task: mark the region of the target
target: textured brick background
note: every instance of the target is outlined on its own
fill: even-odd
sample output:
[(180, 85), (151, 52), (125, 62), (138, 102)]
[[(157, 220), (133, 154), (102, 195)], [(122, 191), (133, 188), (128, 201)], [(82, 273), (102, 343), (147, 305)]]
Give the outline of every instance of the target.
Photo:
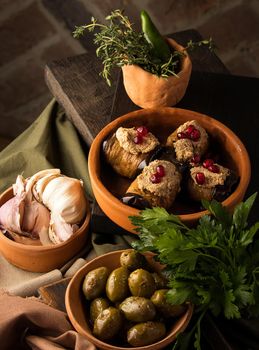
[(72, 38), (71, 33), (75, 26), (89, 22), (92, 15), (103, 21), (106, 15), (113, 9), (124, 8), (126, 13), (139, 30), (139, 11), (144, 8), (148, 10), (154, 21), (163, 34), (193, 28), (199, 30), (203, 37), (213, 37), (218, 49), (217, 54), (233, 74), (259, 77), (259, 0), (253, 0), (110, 0), (0, 0), (0, 144), (1, 148), (22, 132), (28, 126), (32, 123), (49, 101), (51, 96), (44, 82), (43, 68), (46, 62), (86, 52), (93, 44), (90, 37), (83, 38), (80, 42)]

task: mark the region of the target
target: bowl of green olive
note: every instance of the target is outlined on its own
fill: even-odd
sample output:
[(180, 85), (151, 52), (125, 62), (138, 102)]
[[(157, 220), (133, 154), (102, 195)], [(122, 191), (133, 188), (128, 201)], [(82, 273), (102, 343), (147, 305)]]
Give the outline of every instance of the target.
[(173, 305), (168, 302), (166, 296), (168, 289), (167, 281), (163, 273), (163, 267), (153, 259), (153, 255), (149, 253), (142, 254), (132, 249), (111, 252), (100, 256), (86, 263), (72, 278), (67, 289), (65, 299), (66, 309), (70, 320), (76, 330), (84, 336), (98, 348), (106, 350), (121, 350), (125, 349), (152, 350), (161, 349), (174, 342), (178, 334), (184, 331), (192, 317), (193, 309), (192, 304)]

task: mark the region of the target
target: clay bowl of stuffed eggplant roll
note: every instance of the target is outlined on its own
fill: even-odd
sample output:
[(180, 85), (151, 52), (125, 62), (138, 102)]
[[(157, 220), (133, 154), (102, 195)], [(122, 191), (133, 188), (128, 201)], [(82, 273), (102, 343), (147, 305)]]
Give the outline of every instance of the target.
[(224, 206), (231, 211), (243, 198), (249, 183), (251, 173), (249, 156), (245, 147), (239, 138), (225, 125), (209, 116), (192, 111), (176, 108), (165, 107), (154, 109), (144, 109), (132, 112), (118, 118), (103, 128), (93, 141), (89, 155), (89, 172), (94, 194), (99, 206), (110, 219), (124, 229), (135, 234), (134, 228), (128, 216), (136, 216), (142, 209), (156, 207), (163, 207), (169, 212), (179, 216), (184, 223), (191, 226), (195, 224), (206, 212), (202, 205), (202, 200), (216, 200), (222, 202)]

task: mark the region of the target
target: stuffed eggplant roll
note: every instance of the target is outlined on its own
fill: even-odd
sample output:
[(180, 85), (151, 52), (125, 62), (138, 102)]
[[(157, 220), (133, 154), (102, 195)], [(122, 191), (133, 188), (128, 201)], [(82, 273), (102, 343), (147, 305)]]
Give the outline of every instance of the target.
[(214, 163), (212, 159), (206, 159), (202, 165), (197, 166), (190, 168), (190, 175), (188, 181), (187, 187), (190, 198), (196, 201), (200, 201), (204, 199), (209, 201), (213, 199), (220, 201), (224, 200), (228, 196), (230, 195), (238, 181), (238, 176), (232, 171), (216, 163)]
[(183, 162), (197, 163), (207, 150), (209, 144), (208, 135), (204, 128), (200, 126), (198, 122), (194, 120), (185, 123), (176, 129), (167, 139), (166, 145), (175, 148), (176, 157), (179, 162)]
[(139, 164), (148, 157), (153, 150), (160, 144), (158, 140), (144, 125), (139, 127), (127, 128), (120, 127), (108, 140), (104, 142), (103, 149), (106, 160), (118, 174), (129, 178), (133, 178), (137, 175), (138, 171)]
[[(140, 208), (147, 207), (154, 207), (158, 206), (167, 209), (171, 207), (180, 189), (181, 175), (176, 165), (168, 161), (162, 160), (154, 160), (149, 165), (144, 168), (142, 172), (130, 185), (125, 196), (123, 196), (122, 201), (127, 204)], [(136, 200), (133, 204), (134, 195)], [(131, 201), (127, 201), (130, 197)]]

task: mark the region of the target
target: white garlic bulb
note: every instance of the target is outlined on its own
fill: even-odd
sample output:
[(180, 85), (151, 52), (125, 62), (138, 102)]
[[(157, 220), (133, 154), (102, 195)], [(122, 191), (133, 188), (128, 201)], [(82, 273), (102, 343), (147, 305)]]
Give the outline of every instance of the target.
[(83, 182), (80, 180), (62, 175), (61, 174), (59, 169), (48, 169), (50, 170), (40, 172), (34, 175), (34, 180), (31, 180), (31, 184), (28, 183), (28, 187), (31, 187), (34, 196), (39, 202), (43, 204), (49, 209), (51, 214), (50, 218), (49, 235), (52, 242), (57, 243), (65, 241), (71, 237), (74, 232), (78, 229), (78, 226), (86, 215), (86, 211), (87, 205), (83, 187)]
[(13, 186), (14, 197), (5, 203), (0, 209), (0, 226), (12, 232), (25, 236), (35, 238), (39, 238), (43, 245), (47, 244), (63, 242), (70, 238), (77, 229), (86, 215), (87, 205), (83, 187), (83, 181), (62, 175), (59, 169), (47, 169), (38, 172), (29, 178), (25, 179), (20, 175), (18, 175), (16, 182)]
[(42, 199), (42, 203), (54, 214), (59, 214), (65, 221), (67, 223), (73, 224), (78, 223), (84, 218), (86, 211), (86, 201), (84, 193), (83, 184), (80, 180), (64, 176), (59, 176), (51, 179), (45, 187), (43, 191), (40, 195)]

